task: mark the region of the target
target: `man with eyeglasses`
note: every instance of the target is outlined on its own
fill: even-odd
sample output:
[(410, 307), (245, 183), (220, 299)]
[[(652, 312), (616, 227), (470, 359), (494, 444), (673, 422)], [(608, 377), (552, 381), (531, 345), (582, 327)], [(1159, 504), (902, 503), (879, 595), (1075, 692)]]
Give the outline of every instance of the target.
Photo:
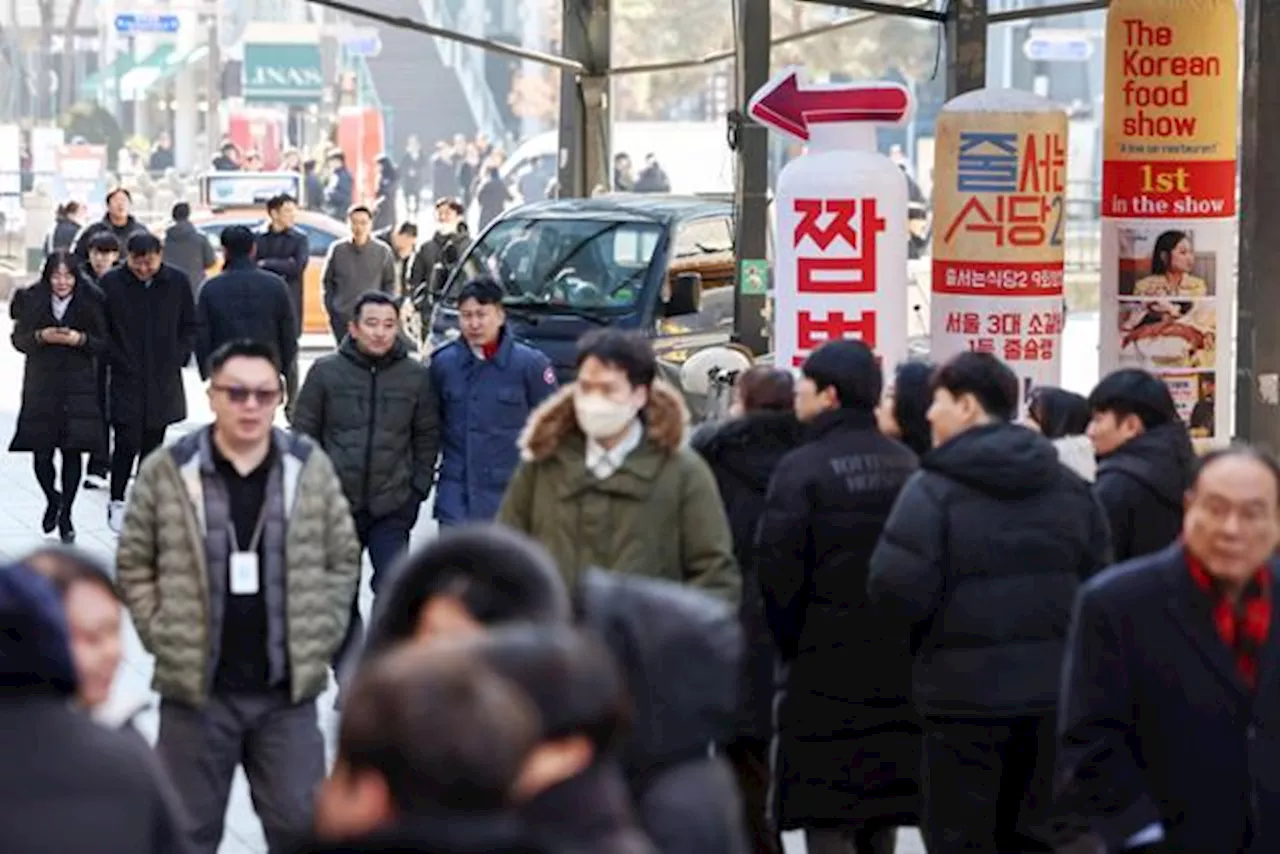
[[(368, 550), (373, 572), (370, 585), (375, 595), (386, 584), (387, 570), (406, 548), (421, 505), (432, 489), (440, 443), (437, 405), (428, 369), (411, 356), (400, 330), (397, 302), (391, 295), (371, 290), (355, 299), (347, 334), (336, 352), (317, 360), (303, 382), (293, 416), (292, 429), (313, 438), (332, 458), (352, 511), (361, 545)], [(350, 601), (351, 623), (337, 663), (347, 662), (360, 636), (362, 624), (355, 595)]]
[(330, 660), (342, 639), (359, 574), (360, 548), (346, 499), (328, 456), (309, 439), (271, 427), (282, 396), (281, 366), (273, 349), (266, 343), (244, 340), (226, 343), (208, 358), (209, 398), (215, 421), (149, 457), (141, 467), (120, 535), (116, 559), (119, 583), (143, 645), (156, 657), (153, 686), (161, 698), (158, 750), (189, 816), (189, 850), (195, 854), (216, 854), (223, 834), (225, 812), (235, 769), (243, 764), (270, 850), (283, 851), (311, 826), (313, 794), (324, 776), (324, 741), (318, 728), (315, 698), (327, 688)]

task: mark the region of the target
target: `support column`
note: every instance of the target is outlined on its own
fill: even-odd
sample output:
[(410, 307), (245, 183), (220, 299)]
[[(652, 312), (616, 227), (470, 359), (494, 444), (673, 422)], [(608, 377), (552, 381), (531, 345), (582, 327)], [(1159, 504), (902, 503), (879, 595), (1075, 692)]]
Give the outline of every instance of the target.
[[(172, 142), (177, 172), (185, 174), (191, 170), (195, 162), (195, 151), (197, 140), (198, 103), (197, 99), (196, 70), (190, 63), (179, 70), (175, 78), (173, 103), (174, 125)], [(198, 44), (202, 35), (196, 10), (182, 11), (174, 58), (184, 59)]]
[(1280, 59), (1273, 47), (1280, 38), (1280, 6), (1270, 0), (1247, 0), (1245, 5), (1242, 115), (1241, 185), (1239, 235), (1239, 271), (1237, 317), (1236, 435), (1276, 450), (1280, 445), (1280, 288), (1275, 280), (1275, 271), (1280, 268), (1280, 160), (1275, 157), (1274, 143), (1280, 136), (1280, 88), (1273, 83), (1280, 72)]
[(988, 25), (988, 0), (951, 0), (947, 8), (945, 24), (946, 57), (947, 65), (947, 95), (948, 99), (986, 86)]
[[(767, 259), (769, 219), (768, 202), (769, 133), (766, 127), (750, 120), (746, 117), (747, 101), (770, 79), (771, 23), (770, 0), (739, 0), (738, 42), (736, 46), (736, 65), (738, 102), (735, 115), (738, 164), (735, 209), (737, 213), (735, 243), (738, 262)], [(735, 340), (759, 355), (769, 351), (768, 326), (763, 314), (768, 294), (743, 293), (743, 265), (739, 263), (735, 284), (734, 318)]]
[(560, 148), (559, 183), (561, 197), (584, 197), (596, 186), (612, 187), (611, 147), (612, 125), (610, 102), (609, 70), (611, 66), (611, 0), (563, 0), (562, 56), (582, 63), (585, 71), (576, 76), (569, 72), (561, 72), (559, 143)]

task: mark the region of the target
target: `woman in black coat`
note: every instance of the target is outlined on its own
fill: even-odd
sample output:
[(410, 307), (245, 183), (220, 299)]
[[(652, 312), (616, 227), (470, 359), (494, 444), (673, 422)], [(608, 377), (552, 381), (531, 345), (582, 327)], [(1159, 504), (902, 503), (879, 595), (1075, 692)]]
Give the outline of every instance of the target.
[[(39, 282), (16, 297), (10, 306), (13, 319), (12, 344), (26, 356), (21, 408), (10, 450), (34, 452), (34, 472), (48, 501), (41, 527), (47, 534), (57, 528), (63, 543), (75, 541), (71, 510), (82, 475), (82, 453), (101, 451), (103, 415), (99, 403), (96, 361), (105, 344), (105, 320), (102, 300), (79, 275), (71, 254), (58, 251), (47, 258)], [(60, 451), (62, 465), (59, 492), (53, 452)]]
[(757, 524), (763, 511), (769, 480), (782, 457), (801, 443), (801, 426), (793, 412), (794, 385), (790, 373), (762, 365), (746, 371), (737, 382), (732, 421), (707, 427), (694, 436), (692, 444), (708, 463), (715, 475), (734, 540), (735, 555), (744, 575), (740, 617), (746, 646), (741, 684), (740, 718), (734, 740), (724, 750), (733, 765), (742, 795), (746, 830), (756, 854), (775, 854), (780, 850), (779, 837), (766, 818), (770, 774), (769, 747), (772, 734), (772, 708), (777, 652), (765, 622), (761, 592), (751, 556)]
[(928, 362), (910, 361), (900, 364), (896, 369), (893, 383), (886, 387), (881, 401), (876, 411), (877, 423), (882, 433), (903, 443), (918, 456), (922, 456), (932, 448), (931, 429), (926, 416), (932, 402), (930, 383), (934, 366)]

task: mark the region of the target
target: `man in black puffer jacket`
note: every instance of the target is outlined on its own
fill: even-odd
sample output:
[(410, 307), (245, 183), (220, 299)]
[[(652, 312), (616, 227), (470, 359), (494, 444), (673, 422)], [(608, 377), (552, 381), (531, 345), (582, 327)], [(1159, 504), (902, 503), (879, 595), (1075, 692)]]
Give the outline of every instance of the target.
[(1157, 377), (1139, 369), (1122, 369), (1103, 378), (1088, 397), (1092, 418), (1087, 430), (1100, 460), (1093, 490), (1108, 516), (1115, 560), (1119, 562), (1160, 551), (1178, 538), (1182, 527), (1184, 495), (1190, 484), (1195, 455), (1187, 430), (1178, 415), (1167, 385)]
[(1049, 850), (1024, 834), (1041, 821), (1049, 797), (1061, 663), (1075, 595), (1080, 583), (1110, 563), (1109, 536), (1105, 518), (1086, 482), (1060, 464), (1053, 445), (1037, 433), (1010, 423), (1018, 406), (1018, 379), (1008, 367), (988, 354), (963, 353), (935, 373), (929, 417), (936, 444), (900, 496), (871, 561), (869, 593), (880, 609), (897, 618), (914, 649), (913, 694), (924, 723), (925, 838), (932, 853)]

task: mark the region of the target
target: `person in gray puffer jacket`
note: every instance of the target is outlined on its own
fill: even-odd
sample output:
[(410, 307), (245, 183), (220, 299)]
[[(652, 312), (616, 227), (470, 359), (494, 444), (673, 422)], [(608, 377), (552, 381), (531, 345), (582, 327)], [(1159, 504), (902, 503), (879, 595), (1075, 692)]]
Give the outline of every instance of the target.
[(191, 208), (187, 202), (178, 202), (172, 209), (173, 224), (165, 231), (162, 261), (184, 272), (190, 280), (193, 300), (198, 302), (199, 292), (207, 277), (207, 271), (217, 263), (217, 254), (207, 237), (199, 232), (190, 221)]

